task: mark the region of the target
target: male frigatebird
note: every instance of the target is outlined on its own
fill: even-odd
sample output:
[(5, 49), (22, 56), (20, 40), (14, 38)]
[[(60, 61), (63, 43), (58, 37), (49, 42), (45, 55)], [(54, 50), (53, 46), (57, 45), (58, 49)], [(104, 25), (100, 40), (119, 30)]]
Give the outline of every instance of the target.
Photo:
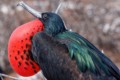
[(44, 76), (49, 80), (120, 80), (120, 72), (119, 70), (113, 62), (107, 57), (98, 49), (91, 43), (86, 39), (80, 35), (78, 33), (67, 30), (63, 21), (59, 15), (55, 13), (51, 12), (47, 12), (41, 13), (36, 11), (31, 8), (26, 4), (24, 2), (20, 2), (19, 5), (21, 6), (32, 14), (36, 17), (42, 22), (44, 27), (43, 31), (39, 32), (34, 35), (33, 35), (31, 47), (31, 56), (34, 60), (40, 67), (43, 72)]

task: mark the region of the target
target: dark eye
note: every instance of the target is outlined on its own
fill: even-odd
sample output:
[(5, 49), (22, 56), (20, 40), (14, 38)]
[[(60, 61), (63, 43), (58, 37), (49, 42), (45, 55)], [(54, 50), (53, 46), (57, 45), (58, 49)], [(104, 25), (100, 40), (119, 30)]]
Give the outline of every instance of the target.
[(48, 16), (47, 14), (43, 14), (42, 18), (45, 20), (49, 17)]

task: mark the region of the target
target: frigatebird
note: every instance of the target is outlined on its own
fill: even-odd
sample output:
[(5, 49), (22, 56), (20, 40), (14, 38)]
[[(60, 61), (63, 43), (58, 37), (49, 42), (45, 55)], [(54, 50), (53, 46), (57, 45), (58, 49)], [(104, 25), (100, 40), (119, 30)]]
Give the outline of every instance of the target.
[(67, 30), (64, 23), (62, 19), (57, 13), (51, 12), (44, 12), (42, 13), (37, 11), (33, 9), (23, 2), (20, 2), (19, 5), (21, 6), (37, 18), (42, 22), (44, 27), (43, 31), (38, 32), (34, 35), (33, 36), (31, 40), (32, 40), (31, 49), (31, 56), (34, 60), (40, 67), (43, 72), (44, 76), (49, 80), (117, 80), (115, 79), (120, 80), (120, 72), (117, 66), (104, 54), (90, 42), (79, 34), (78, 33)]

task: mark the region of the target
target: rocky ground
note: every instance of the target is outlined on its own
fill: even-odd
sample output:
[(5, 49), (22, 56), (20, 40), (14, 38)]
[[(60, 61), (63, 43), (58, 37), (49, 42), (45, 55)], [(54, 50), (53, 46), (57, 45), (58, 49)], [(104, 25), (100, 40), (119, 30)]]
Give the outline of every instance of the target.
[[(68, 29), (72, 29), (73, 31), (77, 32), (86, 38), (95, 45), (101, 50), (103, 50), (106, 56), (107, 55), (120, 69), (120, 7), (120, 0), (73, 0), (61, 0), (63, 5), (62, 6), (60, 9), (59, 14), (63, 19)], [(2, 68), (6, 73), (10, 73), (12, 69), (11, 68), (9, 65), (8, 59), (7, 56), (7, 46), (10, 35), (15, 28), (20, 25), (29, 21), (33, 20), (34, 18), (32, 15), (25, 11), (20, 7), (17, 7), (16, 4), (17, 4), (19, 0), (0, 0), (0, 62), (1, 64), (0, 65)], [(55, 11), (59, 3), (59, 0), (22, 0), (24, 1), (37, 10), (42, 12), (49, 11)]]

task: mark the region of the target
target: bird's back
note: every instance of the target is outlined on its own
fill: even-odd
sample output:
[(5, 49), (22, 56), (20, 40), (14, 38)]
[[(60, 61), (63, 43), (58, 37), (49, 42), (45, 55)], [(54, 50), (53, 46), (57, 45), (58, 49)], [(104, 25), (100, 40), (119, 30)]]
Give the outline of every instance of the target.
[(68, 49), (69, 53), (70, 56), (72, 60), (76, 60), (76, 64), (78, 65), (80, 71), (84, 72), (89, 71), (102, 77), (103, 76), (114, 77), (119, 80), (120, 80), (120, 72), (119, 70), (113, 62), (107, 57), (98, 49), (91, 43), (86, 39), (80, 35), (74, 32), (67, 31), (62, 33), (61, 33), (56, 36), (56, 40), (57, 38), (61, 43), (66, 45)]
[(40, 66), (43, 72), (43, 73), (48, 80), (116, 80), (110, 76), (99, 75), (99, 76), (94, 74), (89, 70), (84, 71), (86, 72), (81, 72), (79, 68), (76, 63), (76, 59), (74, 58), (70, 58), (69, 51), (66, 45), (62, 43), (61, 45), (61, 39), (55, 38), (52, 37), (42, 32), (41, 33), (37, 33), (33, 38), (32, 47), (32, 52), (33, 56), (36, 61)]

